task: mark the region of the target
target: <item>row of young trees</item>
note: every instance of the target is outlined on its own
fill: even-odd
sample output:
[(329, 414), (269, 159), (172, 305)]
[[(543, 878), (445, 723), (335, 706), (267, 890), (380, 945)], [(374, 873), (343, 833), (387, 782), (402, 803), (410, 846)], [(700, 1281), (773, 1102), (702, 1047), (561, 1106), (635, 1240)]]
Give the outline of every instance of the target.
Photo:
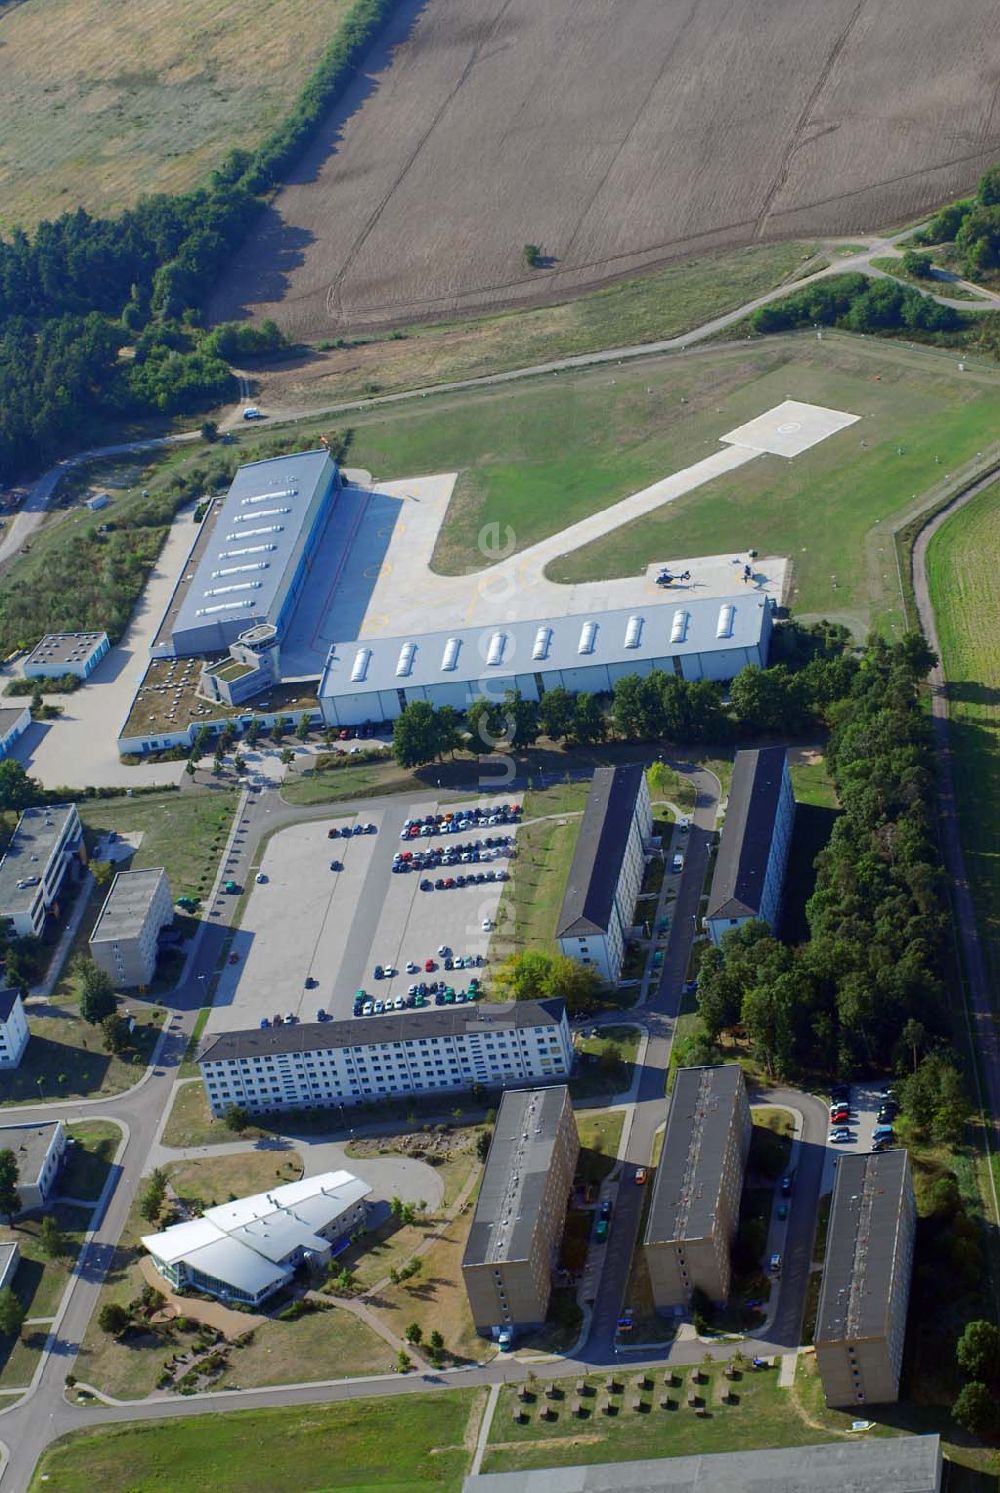
[(560, 685), (546, 690), (538, 701), (527, 700), (517, 691), (507, 691), (498, 702), (481, 697), (472, 701), (463, 716), (452, 706), (433, 707), (428, 701), (411, 701), (393, 724), (393, 752), (402, 767), (424, 765), (460, 748), (482, 755), (532, 747), (540, 737), (577, 746), (592, 745), (612, 736), (635, 741), (722, 742), (731, 738), (775, 731), (795, 733), (825, 719), (829, 706), (849, 689), (859, 663), (846, 649), (847, 630), (823, 622), (806, 629), (788, 623), (775, 633), (777, 656), (788, 659), (766, 668), (747, 665), (730, 684), (728, 707), (723, 705), (723, 685), (711, 680), (687, 680), (662, 670), (623, 676), (615, 682), (610, 698), (587, 693), (572, 693)]
[[(31, 236), (19, 229), (0, 243), (0, 453), (0, 480), (42, 463), (91, 432), (95, 421), (111, 414), (192, 410), (236, 392), (226, 359), (265, 352), (273, 333), (233, 328), (203, 336), (200, 308), (259, 212), (264, 199), (305, 147), (326, 110), (353, 76), (355, 63), (382, 23), (392, 0), (355, 0), (294, 107), (256, 151), (234, 150), (203, 186), (186, 194), (149, 196), (115, 218), (95, 218), (81, 208), (39, 225)], [(136, 359), (119, 359), (126, 343), (139, 349)]]
[(875, 638), (868, 644), (845, 697), (827, 706), (831, 729), (826, 757), (842, 806), (828, 844), (818, 857), (816, 887), (806, 909), (810, 939), (795, 949), (776, 940), (764, 924), (750, 923), (725, 936), (720, 948), (706, 950), (699, 972), (699, 1009), (707, 1038), (713, 1042), (726, 1028), (743, 1027), (758, 1060), (773, 1074), (848, 1072), (890, 1065), (913, 1047), (914, 1023), (919, 1023), (919, 1047), (931, 1047), (946, 1034), (943, 970), (947, 917), (944, 880), (933, 832), (933, 764), (927, 723), (918, 689), (934, 659), (921, 638), (911, 635), (893, 646)]

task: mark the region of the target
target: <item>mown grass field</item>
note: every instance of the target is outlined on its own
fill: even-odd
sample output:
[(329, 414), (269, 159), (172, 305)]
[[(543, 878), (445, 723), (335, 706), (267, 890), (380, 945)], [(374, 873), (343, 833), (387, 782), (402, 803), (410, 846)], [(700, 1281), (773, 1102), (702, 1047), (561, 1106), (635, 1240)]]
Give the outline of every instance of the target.
[(950, 731), (962, 842), (980, 933), (985, 945), (995, 998), (1000, 997), (1000, 748), (1000, 637), (996, 626), (1000, 610), (1000, 487), (999, 483), (979, 495), (948, 519), (931, 539), (927, 553), (928, 578), (948, 688)]
[(137, 798), (87, 802), (82, 808), (82, 818), (87, 830), (142, 833), (141, 845), (131, 861), (131, 869), (164, 866), (174, 898), (187, 892), (204, 898), (208, 894), (231, 826), (237, 797), (233, 789), (219, 787), (203, 794), (192, 792), (155, 794)]
[[(433, 561), (442, 572), (462, 573), (482, 564), (477, 539), (485, 523), (511, 530), (520, 549), (717, 450), (719, 436), (791, 396), (858, 414), (861, 422), (793, 460), (767, 456), (558, 561), (552, 578), (569, 582), (636, 573), (653, 560), (679, 559), (746, 548), (790, 557), (793, 567), (790, 602), (801, 615), (837, 617), (863, 636), (872, 625), (894, 634), (904, 625), (892, 527), (996, 444), (1000, 413), (1000, 377), (990, 369), (967, 366), (963, 374), (945, 353), (829, 334), (820, 342), (807, 335), (726, 348), (716, 347), (614, 368), (590, 370), (351, 415), (350, 462), (385, 478), (457, 470), (459, 479)], [(295, 434), (319, 434), (334, 422), (299, 422)]]
[(82, 206), (92, 213), (108, 213), (130, 205), (143, 193), (183, 190), (198, 181), (234, 146), (252, 148), (285, 112), (309, 76), (319, 52), (348, 8), (348, 0), (260, 0), (252, 6), (225, 0), (207, 6), (200, 0), (27, 0), (0, 11), (4, 85), (0, 101), (0, 232)]
[(292, 1410), (235, 1411), (168, 1422), (110, 1428), (68, 1437), (43, 1456), (31, 1485), (32, 1493), (55, 1487), (62, 1493), (90, 1493), (96, 1486), (109, 1493), (141, 1488), (144, 1493), (201, 1493), (207, 1485), (221, 1493), (272, 1493), (276, 1487), (337, 1488), (340, 1493), (408, 1493), (419, 1488), (458, 1493), (471, 1456), (486, 1391), (470, 1389), (435, 1395), (404, 1395), (398, 1398), (306, 1406)]

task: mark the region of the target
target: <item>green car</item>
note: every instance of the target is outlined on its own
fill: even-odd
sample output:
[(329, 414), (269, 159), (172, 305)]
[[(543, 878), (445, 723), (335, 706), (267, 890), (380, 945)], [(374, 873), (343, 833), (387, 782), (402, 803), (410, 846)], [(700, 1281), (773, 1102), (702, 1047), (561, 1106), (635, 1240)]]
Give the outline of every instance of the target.
[(609, 1229), (608, 1220), (604, 1219), (598, 1219), (595, 1229), (595, 1239), (599, 1241), (603, 1241), (607, 1238)]
[(785, 1220), (788, 1216), (789, 1208), (787, 1203), (782, 1202), (777, 1209), (777, 1218), (780, 1220)]
[(241, 892), (241, 888), (234, 880), (227, 880), (224, 885), (224, 889), (227, 894), (238, 894)]

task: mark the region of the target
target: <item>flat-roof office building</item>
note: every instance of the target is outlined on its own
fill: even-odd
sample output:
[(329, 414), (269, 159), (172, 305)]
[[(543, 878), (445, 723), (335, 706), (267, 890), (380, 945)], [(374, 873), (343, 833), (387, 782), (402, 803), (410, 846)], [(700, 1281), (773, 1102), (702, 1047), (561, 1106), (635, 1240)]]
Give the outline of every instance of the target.
[(23, 704), (18, 706), (0, 707), (0, 759), (7, 757), (18, 740), (28, 729), (32, 723), (31, 708), (29, 704)]
[(567, 1205), (580, 1147), (569, 1089), (561, 1085), (543, 1089), (507, 1091), (501, 1102), (462, 1265), (463, 1278), (476, 1328), (483, 1337), (538, 1326), (545, 1321), (550, 1295), (552, 1271), (564, 1227)]
[(21, 994), (16, 989), (0, 989), (0, 1069), (12, 1069), (18, 1066), (28, 1043), (30, 1035)]
[(632, 923), (645, 865), (645, 851), (652, 833), (652, 815), (644, 768), (636, 764), (618, 767), (602, 767), (595, 770), (579, 833), (556, 934), (562, 952), (595, 970), (605, 982), (616, 982), (622, 968), (627, 932)]
[(406, 636), (364, 637), (331, 646), (319, 686), (319, 702), (327, 724), (343, 726), (396, 718), (407, 704), (419, 699), (463, 710), (480, 695), (499, 700), (506, 690), (518, 690), (525, 699), (538, 700), (547, 688), (563, 687), (572, 692), (609, 693), (618, 677), (661, 669), (689, 679), (729, 680), (748, 664), (766, 665), (772, 624), (771, 603), (767, 596), (748, 594), (711, 599), (655, 602), (601, 612), (597, 610), (539, 619), (471, 626), (458, 622), (450, 629)]
[(89, 939), (90, 955), (120, 988), (147, 987), (155, 974), (159, 932), (173, 921), (173, 905), (169, 885), (164, 868), (150, 868), (118, 873), (115, 877)]
[(916, 1206), (908, 1153), (901, 1148), (878, 1153), (843, 1154), (837, 1162), (814, 1339), (817, 1364), (828, 1406), (843, 1408), (898, 1401), (912, 1269), (916, 1222)]
[(751, 1119), (744, 1075), (738, 1064), (679, 1069), (674, 1084), (659, 1165), (655, 1175), (644, 1246), (656, 1310), (679, 1309), (689, 1303), (694, 1289), (701, 1289), (713, 1302), (722, 1303), (728, 1298), (731, 1276), (730, 1250), (738, 1222), (743, 1181), (751, 1134)]
[(158, 638), (153, 656), (181, 656), (225, 651), (241, 634), (260, 624), (271, 624), (280, 635), (310, 570), (314, 546), (326, 523), (340, 485), (339, 471), (326, 449), (253, 462), (239, 468), (203, 543), (198, 542), (178, 588), (179, 601), (166, 638)]
[(705, 920), (712, 942), (718, 944), (725, 933), (751, 920), (762, 920), (774, 930), (778, 922), (794, 819), (794, 796), (784, 747), (771, 747), (737, 752)]
[(60, 678), (67, 675), (72, 675), (82, 680), (88, 678), (111, 647), (107, 632), (73, 633), (64, 632), (45, 634), (25, 662), (23, 671), (26, 678)]
[(466, 1090), (474, 1083), (502, 1087), (568, 1079), (572, 1068), (573, 1050), (564, 1000), (551, 999), (500, 1004), (449, 1006), (426, 1011), (410, 1010), (366, 1019), (292, 1024), (227, 1032), (214, 1039), (199, 1060), (209, 1105), (215, 1117), (234, 1104), (255, 1112), (277, 1112), (315, 1106), (354, 1105), (376, 1098)]
[(26, 809), (22, 814), (0, 863), (0, 922), (5, 922), (16, 936), (40, 936), (48, 913), (56, 904), (68, 871), (74, 862), (82, 870), (85, 856), (82, 828), (75, 803)]
[(20, 1197), (22, 1212), (44, 1207), (56, 1191), (56, 1185), (67, 1142), (64, 1126), (60, 1120), (40, 1123), (0, 1126), (0, 1151), (10, 1150), (14, 1155), (18, 1171), (17, 1189)]

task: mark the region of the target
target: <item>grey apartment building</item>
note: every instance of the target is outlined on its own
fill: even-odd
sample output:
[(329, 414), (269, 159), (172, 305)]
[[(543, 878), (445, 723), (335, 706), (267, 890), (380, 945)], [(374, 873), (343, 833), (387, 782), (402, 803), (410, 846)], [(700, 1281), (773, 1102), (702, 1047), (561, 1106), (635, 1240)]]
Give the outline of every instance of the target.
[(917, 1208), (907, 1152), (901, 1148), (878, 1153), (842, 1154), (837, 1164), (814, 1340), (816, 1358), (827, 1404), (832, 1407), (893, 1403), (898, 1397), (912, 1268)]
[(736, 754), (726, 813), (704, 922), (714, 944), (718, 944), (725, 933), (751, 920), (762, 920), (774, 931), (779, 919), (796, 805), (784, 746), (740, 751)]
[(173, 920), (173, 906), (169, 884), (163, 867), (117, 873), (115, 877), (89, 939), (90, 955), (120, 988), (147, 987), (155, 974), (159, 932)]
[(595, 970), (604, 982), (612, 983), (619, 978), (624, 957), (627, 932), (633, 921), (637, 897), (642, 884), (646, 848), (652, 832), (651, 804), (643, 766), (638, 764), (598, 768), (594, 773), (571, 866), (556, 934), (562, 953)]
[(653, 1188), (644, 1246), (657, 1311), (684, 1308), (697, 1287), (716, 1303), (728, 1297), (731, 1276), (730, 1247), (737, 1228), (743, 1180), (751, 1133), (751, 1118), (743, 1071), (737, 1064), (679, 1069), (674, 1086), (661, 1156)]
[(567, 1204), (580, 1146), (568, 1087), (561, 1085), (543, 1089), (509, 1090), (502, 1099), (462, 1265), (464, 1282), (477, 1331), (484, 1336), (497, 1336), (501, 1331), (542, 1325), (549, 1304), (551, 1273), (564, 1227)]

